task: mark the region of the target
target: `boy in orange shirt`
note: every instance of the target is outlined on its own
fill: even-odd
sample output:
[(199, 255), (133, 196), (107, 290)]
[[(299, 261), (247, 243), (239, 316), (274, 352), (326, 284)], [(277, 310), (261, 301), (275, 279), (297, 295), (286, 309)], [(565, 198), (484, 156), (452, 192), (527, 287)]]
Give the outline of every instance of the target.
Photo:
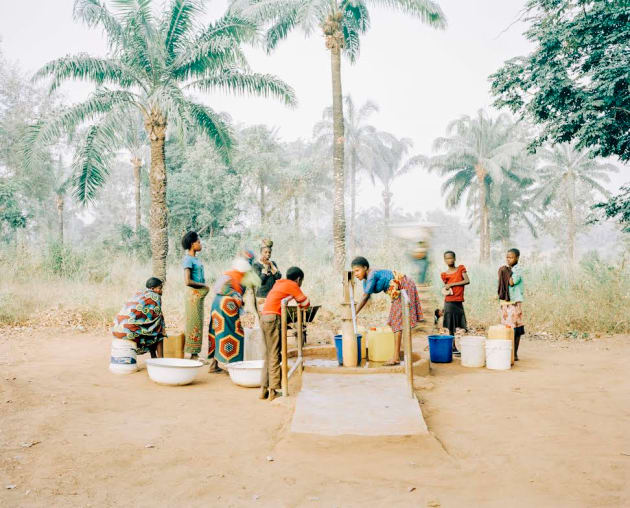
[(280, 321), (282, 300), (288, 297), (296, 300), (301, 309), (308, 308), (310, 304), (309, 300), (303, 293), (300, 288), (304, 279), (304, 273), (299, 267), (292, 267), (287, 270), (286, 279), (278, 279), (266, 297), (262, 313), (262, 329), (266, 345), (266, 355), (264, 373), (260, 398), (273, 400), (276, 396), (281, 384), (281, 369), (280, 365), (281, 357), (281, 325)]

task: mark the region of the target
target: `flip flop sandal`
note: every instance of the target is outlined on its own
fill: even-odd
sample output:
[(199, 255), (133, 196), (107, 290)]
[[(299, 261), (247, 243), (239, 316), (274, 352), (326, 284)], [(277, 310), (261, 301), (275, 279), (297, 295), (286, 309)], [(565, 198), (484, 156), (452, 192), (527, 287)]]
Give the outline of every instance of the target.
[(388, 361), (383, 364), (383, 366), (395, 366), (400, 364), (400, 361)]

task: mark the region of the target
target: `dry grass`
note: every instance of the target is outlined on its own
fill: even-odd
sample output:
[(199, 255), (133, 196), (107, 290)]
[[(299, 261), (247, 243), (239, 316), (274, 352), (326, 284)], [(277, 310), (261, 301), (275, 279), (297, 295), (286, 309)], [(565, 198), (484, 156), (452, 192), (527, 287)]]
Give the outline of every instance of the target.
[[(127, 298), (140, 288), (150, 273), (150, 264), (127, 257), (108, 257), (105, 253), (85, 255), (69, 252), (61, 263), (49, 254), (0, 255), (0, 326), (83, 326), (87, 328), (106, 328)], [(595, 259), (572, 268), (549, 266), (524, 266), (526, 290), (525, 314), (527, 331), (580, 336), (594, 332), (611, 333), (627, 333), (630, 329), (630, 315), (625, 309), (630, 308), (630, 275), (627, 270), (615, 268)], [(298, 263), (306, 273), (304, 289), (313, 301), (324, 306), (321, 316), (335, 326), (340, 316), (341, 281), (327, 261), (307, 261), (295, 263), (295, 252), (277, 258), (282, 269)], [(497, 322), (496, 268), (468, 266), (472, 283), (466, 290), (466, 312), (470, 324), (477, 328), (484, 328)], [(179, 265), (173, 264), (168, 271), (168, 285), (165, 292), (163, 306), (168, 326), (181, 328), (183, 309), (183, 277)], [(385, 251), (374, 253), (371, 260), (374, 266), (394, 266), (409, 270), (405, 257)], [(387, 298), (375, 298), (364, 314), (368, 321), (377, 322), (385, 318), (388, 306)], [(203, 259), (210, 280), (225, 269), (229, 262)], [(435, 282), (436, 299), (442, 299), (436, 294), (439, 285)]]

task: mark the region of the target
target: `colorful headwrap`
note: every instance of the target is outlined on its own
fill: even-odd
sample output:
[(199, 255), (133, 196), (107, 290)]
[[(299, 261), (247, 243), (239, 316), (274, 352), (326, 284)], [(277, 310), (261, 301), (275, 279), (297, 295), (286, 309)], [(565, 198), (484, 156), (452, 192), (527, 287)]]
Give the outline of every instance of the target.
[(254, 259), (254, 253), (248, 250), (243, 250), (236, 258), (233, 262), (232, 268), (242, 273), (245, 273), (251, 270)]

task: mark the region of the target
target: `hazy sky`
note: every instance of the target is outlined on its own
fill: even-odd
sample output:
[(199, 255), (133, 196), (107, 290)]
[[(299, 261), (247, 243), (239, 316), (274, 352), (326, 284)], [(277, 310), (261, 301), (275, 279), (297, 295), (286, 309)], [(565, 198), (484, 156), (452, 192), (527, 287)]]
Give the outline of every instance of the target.
[[(380, 106), (380, 112), (373, 117), (373, 125), (414, 141), (414, 153), (429, 154), (433, 139), (443, 134), (447, 123), (462, 114), (473, 114), (480, 108), (489, 108), (492, 101), (487, 77), (509, 58), (527, 53), (531, 48), (522, 35), (525, 26), (518, 22), (503, 32), (518, 16), (526, 0), (440, 0), (450, 26), (444, 31), (437, 31), (401, 14), (379, 9), (371, 10), (372, 27), (363, 39), (360, 58), (356, 64), (342, 63), (343, 91), (360, 104), (370, 98)], [(202, 99), (215, 109), (228, 112), (235, 121), (248, 124), (263, 123), (278, 127), (283, 138), (309, 137), (324, 108), (331, 103), (330, 58), (319, 33), (306, 40), (301, 32), (294, 32), (270, 57), (259, 50), (249, 50), (250, 64), (255, 71), (275, 73), (295, 88), (299, 103), (297, 108), (289, 109), (272, 100), (238, 98), (220, 95), (207, 95)], [(73, 0), (0, 0), (0, 35), (3, 52), (9, 60), (18, 62), (26, 70), (33, 71), (52, 58), (83, 51), (94, 54), (104, 54), (105, 46), (101, 33), (72, 21)], [(440, 179), (420, 170), (397, 181), (393, 189), (397, 207), (407, 212), (424, 211), (443, 207), (439, 189)], [(360, 207), (380, 206), (380, 191), (366, 177), (361, 184)], [(83, 84), (62, 89), (70, 101), (80, 100), (89, 90)], [(216, 18), (225, 11), (226, 1), (208, 1), (207, 8), (209, 18)], [(628, 178), (624, 175), (615, 178), (615, 187)]]

